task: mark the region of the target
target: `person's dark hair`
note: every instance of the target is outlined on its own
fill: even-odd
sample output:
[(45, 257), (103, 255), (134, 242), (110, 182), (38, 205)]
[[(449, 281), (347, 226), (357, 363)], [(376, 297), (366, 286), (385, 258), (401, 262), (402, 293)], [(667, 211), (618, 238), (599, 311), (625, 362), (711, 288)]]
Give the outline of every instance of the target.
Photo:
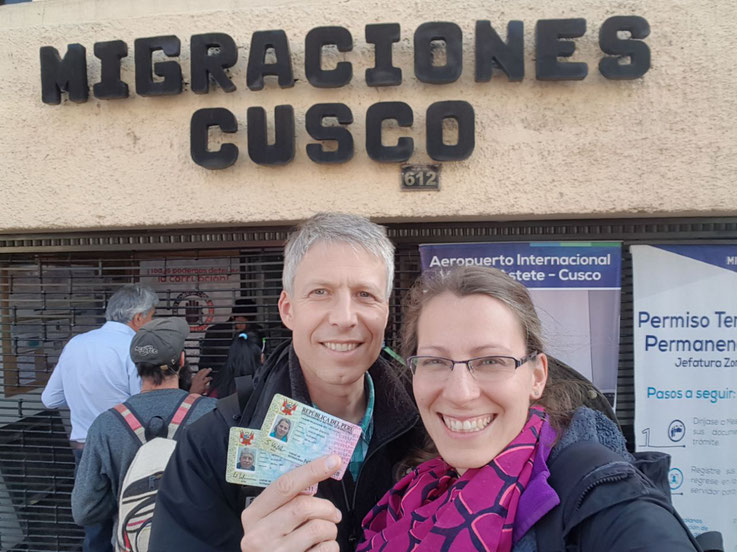
[(257, 316), (257, 307), (254, 301), (248, 298), (240, 298), (235, 300), (231, 312), (230, 320), (232, 321), (235, 317), (244, 317), (251, 320)]
[(254, 375), (256, 371), (261, 365), (261, 338), (257, 332), (244, 332), (237, 335), (232, 342), (229, 349), (227, 359), (223, 368), (212, 373), (211, 387), (217, 391), (217, 397), (222, 398), (232, 394), (235, 390), (234, 378), (246, 375)]
[[(544, 353), (544, 343), (540, 321), (526, 287), (500, 270), (486, 267), (459, 267), (430, 271), (421, 275), (407, 294), (403, 307), (402, 336), (402, 354), (405, 359), (417, 352), (417, 329), (419, 318), (423, 309), (431, 299), (447, 292), (463, 297), (477, 294), (489, 296), (503, 303), (515, 314), (525, 338), (526, 354), (533, 352)], [(550, 423), (560, 435), (568, 425), (575, 409), (586, 403), (586, 387), (579, 385), (570, 385), (570, 378), (563, 378), (554, 363), (549, 363), (548, 378), (543, 394), (535, 403), (545, 407)], [(437, 451), (428, 436), (426, 445), (422, 450), (414, 451), (403, 463), (403, 468), (412, 467), (424, 461), (437, 456)]]
[(137, 363), (136, 367), (140, 377), (150, 379), (156, 386), (161, 385), (165, 378), (178, 375), (180, 380), (180, 388), (183, 381), (188, 385), (182, 388), (188, 388), (189, 385), (187, 380), (191, 379), (190, 369), (186, 359), (184, 366), (174, 365), (143, 363)]

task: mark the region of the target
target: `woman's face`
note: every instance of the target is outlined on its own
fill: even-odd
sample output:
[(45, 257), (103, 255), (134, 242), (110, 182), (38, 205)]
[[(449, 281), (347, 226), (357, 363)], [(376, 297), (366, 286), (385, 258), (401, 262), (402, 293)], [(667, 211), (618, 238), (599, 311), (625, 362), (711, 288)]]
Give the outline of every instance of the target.
[(283, 437), (288, 433), (289, 429), (289, 423), (285, 420), (281, 420), (277, 425), (276, 430), (275, 432), (277, 437), (281, 438)]
[[(517, 368), (510, 376), (498, 381), (480, 384), (464, 364), (458, 364), (444, 377), (422, 377), (420, 370), (414, 376), (413, 389), (423, 421), (441, 456), (461, 474), (467, 469), (480, 467), (488, 463), (516, 437), (526, 423), (530, 401), (541, 396), (547, 376), (547, 360), (543, 354)], [(423, 308), (418, 321), (418, 355), (445, 357), (456, 361), (491, 355), (511, 356), (519, 359), (528, 354), (521, 325), (515, 314), (500, 301), (482, 294), (459, 297), (448, 291), (430, 300)]]

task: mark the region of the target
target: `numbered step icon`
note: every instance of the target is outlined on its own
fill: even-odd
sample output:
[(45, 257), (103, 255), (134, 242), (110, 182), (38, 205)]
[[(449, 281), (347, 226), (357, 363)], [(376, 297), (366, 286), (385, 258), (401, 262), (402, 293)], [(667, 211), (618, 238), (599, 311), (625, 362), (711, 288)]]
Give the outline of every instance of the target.
[(680, 469), (676, 468), (671, 468), (668, 474), (669, 485), (671, 490), (674, 491), (678, 489), (682, 486), (684, 479), (683, 473)]
[(669, 424), (668, 431), (668, 438), (673, 442), (679, 442), (684, 438), (686, 430), (685, 425), (681, 420), (675, 419)]

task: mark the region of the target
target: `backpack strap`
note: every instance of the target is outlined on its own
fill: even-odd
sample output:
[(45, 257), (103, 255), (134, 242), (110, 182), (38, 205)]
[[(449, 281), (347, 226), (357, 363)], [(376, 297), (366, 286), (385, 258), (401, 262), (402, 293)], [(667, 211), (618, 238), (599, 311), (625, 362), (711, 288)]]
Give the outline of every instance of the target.
[(196, 394), (189, 394), (182, 400), (168, 424), (167, 438), (174, 439), (180, 428), (184, 424), (191, 414), (194, 406), (203, 396)]
[(288, 357), (291, 341), (287, 340), (276, 347), (263, 367), (257, 371), (256, 377), (248, 375), (235, 378), (236, 392), (226, 397), (219, 399), (216, 408), (227, 422), (229, 427), (238, 426), (247, 426), (251, 419), (259, 398), (262, 393), (269, 375)]
[(239, 422), (243, 408), (248, 402), (255, 386), (253, 375), (235, 377), (236, 392), (221, 399), (219, 399), (216, 407), (221, 413), (228, 423), (229, 427), (235, 426)]
[(721, 533), (717, 531), (709, 531), (701, 534), (695, 537), (696, 540), (704, 552), (724, 552), (724, 548), (723, 539)]
[(143, 444), (146, 442), (145, 432), (145, 428), (132, 409), (124, 402), (113, 407), (111, 410), (117, 414), (126, 427), (130, 430), (131, 434)]

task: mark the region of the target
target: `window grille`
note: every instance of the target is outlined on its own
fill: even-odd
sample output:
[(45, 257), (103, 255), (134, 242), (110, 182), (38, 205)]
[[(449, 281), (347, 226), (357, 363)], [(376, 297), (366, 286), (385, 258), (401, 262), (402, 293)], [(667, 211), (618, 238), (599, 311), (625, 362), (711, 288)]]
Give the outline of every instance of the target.
[[(0, 524), (0, 550), (24, 551), (79, 550), (82, 532), (72, 521), (70, 505), (74, 463), (67, 439), (70, 419), (66, 410), (46, 410), (39, 396), (68, 338), (103, 324), (106, 299), (123, 284), (137, 282), (153, 285), (160, 298), (158, 316), (185, 316), (194, 328), (226, 320), (236, 300), (247, 297), (255, 305), (256, 319), (266, 339), (267, 351), (289, 335), (281, 324), (276, 306), (281, 288), (282, 251), (286, 228), (266, 228), (135, 231), (56, 234), (0, 235)], [(417, 246), (422, 243), (505, 241), (622, 241), (623, 255), (620, 344), (617, 413), (631, 442), (634, 407), (632, 324), (632, 273), (629, 245), (637, 243), (735, 243), (737, 239), (737, 217), (728, 218), (688, 219), (436, 223), (388, 225), (389, 235), (397, 245), (395, 285), (386, 336), (388, 344), (398, 349), (402, 297), (421, 270)], [(195, 331), (187, 343), (187, 356), (196, 369), (203, 331)]]

